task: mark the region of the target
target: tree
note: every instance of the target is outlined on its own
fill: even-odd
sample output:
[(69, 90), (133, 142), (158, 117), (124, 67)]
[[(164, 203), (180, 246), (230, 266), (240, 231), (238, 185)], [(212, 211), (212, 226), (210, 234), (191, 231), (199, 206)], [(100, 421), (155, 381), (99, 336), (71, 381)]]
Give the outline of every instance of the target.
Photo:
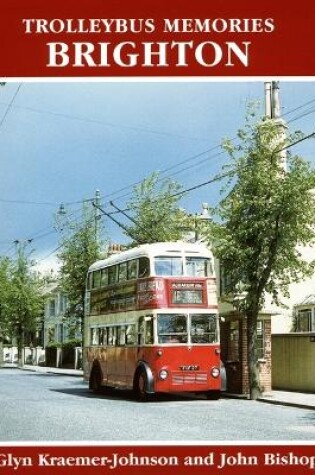
[(62, 229), (62, 236), (60, 250), (58, 257), (61, 262), (61, 285), (68, 298), (69, 305), (66, 316), (69, 328), (76, 326), (78, 322), (82, 326), (84, 311), (84, 303), (86, 279), (89, 266), (98, 259), (100, 258), (100, 253), (101, 243), (98, 237), (97, 227), (95, 223), (96, 218), (94, 212), (86, 207), (84, 207), (83, 212), (82, 219), (74, 223), (64, 225)]
[(179, 207), (179, 201), (181, 197), (181, 185), (175, 182), (168, 180), (160, 181), (157, 171), (147, 178), (140, 184), (135, 186), (133, 195), (131, 199), (127, 204), (127, 208), (132, 210), (133, 225), (128, 226), (128, 234), (133, 240), (131, 244), (134, 246), (138, 244), (179, 240), (183, 238), (188, 229), (194, 229), (194, 222), (193, 218), (189, 217), (184, 210)]
[(0, 258), (0, 367), (3, 360), (3, 343), (7, 337), (8, 331), (8, 323), (9, 325), (8, 316), (8, 312), (10, 297), (10, 282), (12, 271), (12, 265), (11, 261), (7, 258)]
[[(16, 261), (8, 268), (5, 306), (6, 324), (6, 332), (13, 338), (17, 339), (19, 365), (23, 365), (23, 349), (25, 345), (25, 336), (35, 332), (39, 320), (43, 314), (43, 299), (41, 290), (42, 284), (36, 275), (31, 271), (31, 267), (28, 259), (25, 253), (25, 247), (23, 244), (18, 247), (18, 253)], [(30, 344), (31, 340), (26, 343)]]
[[(315, 216), (314, 207), (315, 173), (303, 159), (290, 153), (288, 147), (301, 138), (301, 134), (295, 134), (286, 139), (279, 136), (279, 123), (272, 120), (257, 123), (253, 117), (243, 130), (239, 130), (240, 145), (236, 146), (228, 139), (223, 145), (232, 158), (233, 179), (225, 191), (226, 195), (219, 205), (218, 212), (221, 221), (215, 232), (217, 243), (215, 251), (228, 275), (229, 289), (233, 297), (238, 301), (247, 321), (247, 335), (250, 389), (250, 399), (256, 399), (260, 393), (256, 348), (258, 314), (263, 306), (266, 293), (271, 294), (275, 303), (280, 304), (281, 295), (288, 295), (288, 284), (310, 275), (313, 271), (313, 262), (306, 262), (301, 255), (301, 247), (314, 243)], [(286, 148), (288, 172), (283, 169), (279, 155)]]

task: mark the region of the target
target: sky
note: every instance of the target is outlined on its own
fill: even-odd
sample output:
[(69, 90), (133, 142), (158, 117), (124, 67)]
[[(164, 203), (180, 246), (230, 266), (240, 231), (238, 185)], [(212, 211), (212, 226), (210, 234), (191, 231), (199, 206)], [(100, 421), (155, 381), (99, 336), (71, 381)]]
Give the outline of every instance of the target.
[[(264, 81), (188, 81), (139, 82), (133, 81), (105, 82), (9, 82), (0, 88), (0, 143), (1, 157), (0, 218), (1, 222), (0, 255), (14, 256), (16, 240), (23, 242), (33, 239), (27, 246), (34, 260), (44, 268), (52, 266), (55, 251), (59, 244), (59, 236), (55, 228), (55, 215), (63, 202), (69, 219), (79, 219), (83, 201), (94, 197), (96, 189), (100, 190), (103, 208), (108, 212), (113, 210), (109, 203), (112, 199), (121, 209), (126, 205), (134, 185), (155, 171), (161, 171), (161, 177), (169, 177), (182, 184), (184, 189), (196, 186), (214, 177), (229, 161), (227, 154), (223, 153), (220, 145), (224, 137), (235, 138), (238, 129), (244, 125), (247, 105), (252, 101), (264, 101)], [(288, 123), (289, 131), (301, 130), (306, 134), (314, 133), (315, 101), (315, 81), (279, 81), (282, 116)], [(191, 213), (199, 213), (203, 202), (214, 205), (219, 202), (222, 183), (217, 182), (197, 189), (186, 195), (180, 205)], [(294, 148), (294, 152), (301, 155), (315, 166), (315, 141), (310, 138)], [(126, 242), (123, 232), (107, 218), (102, 218), (111, 242)]]

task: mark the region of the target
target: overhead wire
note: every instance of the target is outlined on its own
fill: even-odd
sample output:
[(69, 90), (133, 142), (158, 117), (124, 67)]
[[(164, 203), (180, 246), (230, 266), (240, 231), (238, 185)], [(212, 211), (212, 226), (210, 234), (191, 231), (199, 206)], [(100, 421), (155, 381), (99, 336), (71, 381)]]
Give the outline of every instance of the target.
[[(162, 175), (170, 171), (174, 170), (180, 166), (195, 160), (200, 157), (220, 147), (222, 145), (217, 145), (209, 149), (187, 158), (171, 166), (166, 168), (159, 173)], [(226, 174), (221, 174), (221, 176), (216, 176), (209, 180), (177, 193), (179, 194), (188, 192), (202, 187), (219, 180), (228, 175), (230, 172)], [(47, 202), (41, 202), (17, 200), (10, 200), (0, 199), (1, 202), (25, 204), (29, 204), (51, 206), (56, 206), (57, 203)], [(174, 176), (190, 169), (220, 155), (226, 153), (223, 151), (215, 155), (203, 159), (197, 163), (187, 166), (171, 175)], [(12, 107), (15, 99), (20, 89), (22, 84), (20, 84), (11, 100), (5, 113), (0, 123), (0, 127), (4, 122), (4, 121)], [(129, 185), (109, 194), (102, 196), (102, 199), (108, 198), (113, 196), (116, 194), (131, 188), (143, 181), (139, 181)], [(301, 109), (315, 101), (315, 99), (287, 112), (283, 116), (289, 115), (296, 111)], [(89, 198), (84, 200), (70, 202), (64, 203), (68, 206), (76, 204), (81, 204), (85, 202), (93, 202), (95, 198)], [(303, 113), (287, 122), (291, 122), (299, 119), (314, 112), (313, 108), (312, 110)], [(35, 238), (38, 239), (57, 232), (54, 229)], [(84, 118), (67, 116), (67, 114), (60, 114), (67, 118), (72, 119), (74, 118), (78, 120), (84, 120)], [(130, 127), (136, 130), (140, 130), (152, 133), (152, 131), (145, 129)], [(81, 211), (81, 209), (79, 209), (70, 214), (73, 216)], [(120, 199), (130, 194), (117, 197), (115, 198)], [(87, 119), (89, 121), (99, 123), (101, 122)], [(58, 114), (52, 113), (52, 115), (60, 115)], [(40, 111), (46, 113), (48, 111)], [(107, 125), (111, 126), (114, 124), (109, 124)], [(311, 134), (312, 137), (315, 134)], [(300, 140), (301, 141), (307, 138)]]

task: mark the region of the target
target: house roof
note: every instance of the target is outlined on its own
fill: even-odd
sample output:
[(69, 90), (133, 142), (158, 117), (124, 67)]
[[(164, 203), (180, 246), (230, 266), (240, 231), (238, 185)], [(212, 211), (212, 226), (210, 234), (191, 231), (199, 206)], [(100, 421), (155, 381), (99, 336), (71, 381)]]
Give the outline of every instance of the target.
[(60, 288), (60, 287), (59, 283), (55, 282), (49, 282), (51, 283), (46, 283), (42, 289), (42, 295), (47, 296), (51, 294), (57, 293)]
[(311, 293), (303, 297), (302, 299), (295, 303), (294, 307), (298, 306), (313, 305), (315, 305), (315, 293)]

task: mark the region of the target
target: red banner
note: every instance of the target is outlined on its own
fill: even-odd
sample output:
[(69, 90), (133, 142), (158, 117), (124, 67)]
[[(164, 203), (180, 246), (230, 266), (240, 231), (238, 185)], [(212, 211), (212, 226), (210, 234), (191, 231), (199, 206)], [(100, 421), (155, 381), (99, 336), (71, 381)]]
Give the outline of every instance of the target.
[(98, 446), (94, 447), (84, 446), (44, 446), (0, 447), (0, 470), (7, 475), (18, 473), (22, 475), (46, 473), (62, 474), (91, 475), (101, 473), (146, 475), (193, 474), (234, 475), (248, 473), (252, 475), (296, 474), (301, 475), (313, 473), (315, 466), (315, 452), (312, 446), (255, 445), (245, 446), (238, 445), (234, 446), (225, 445), (215, 446), (210, 445), (198, 446)]
[(311, 0), (286, 4), (269, 0), (254, 2), (247, 0), (213, 2), (202, 0), (191, 2), (166, 1), (152, 2), (141, 0), (123, 3), (116, 0), (80, 2), (72, 0), (56, 0), (49, 2), (38, 0), (11, 0), (3, 3), (1, 8), (0, 47), (0, 76), (4, 78), (23, 77), (95, 77), (204, 76), (208, 77), (263, 76), (314, 76), (314, 37), (315, 9)]

